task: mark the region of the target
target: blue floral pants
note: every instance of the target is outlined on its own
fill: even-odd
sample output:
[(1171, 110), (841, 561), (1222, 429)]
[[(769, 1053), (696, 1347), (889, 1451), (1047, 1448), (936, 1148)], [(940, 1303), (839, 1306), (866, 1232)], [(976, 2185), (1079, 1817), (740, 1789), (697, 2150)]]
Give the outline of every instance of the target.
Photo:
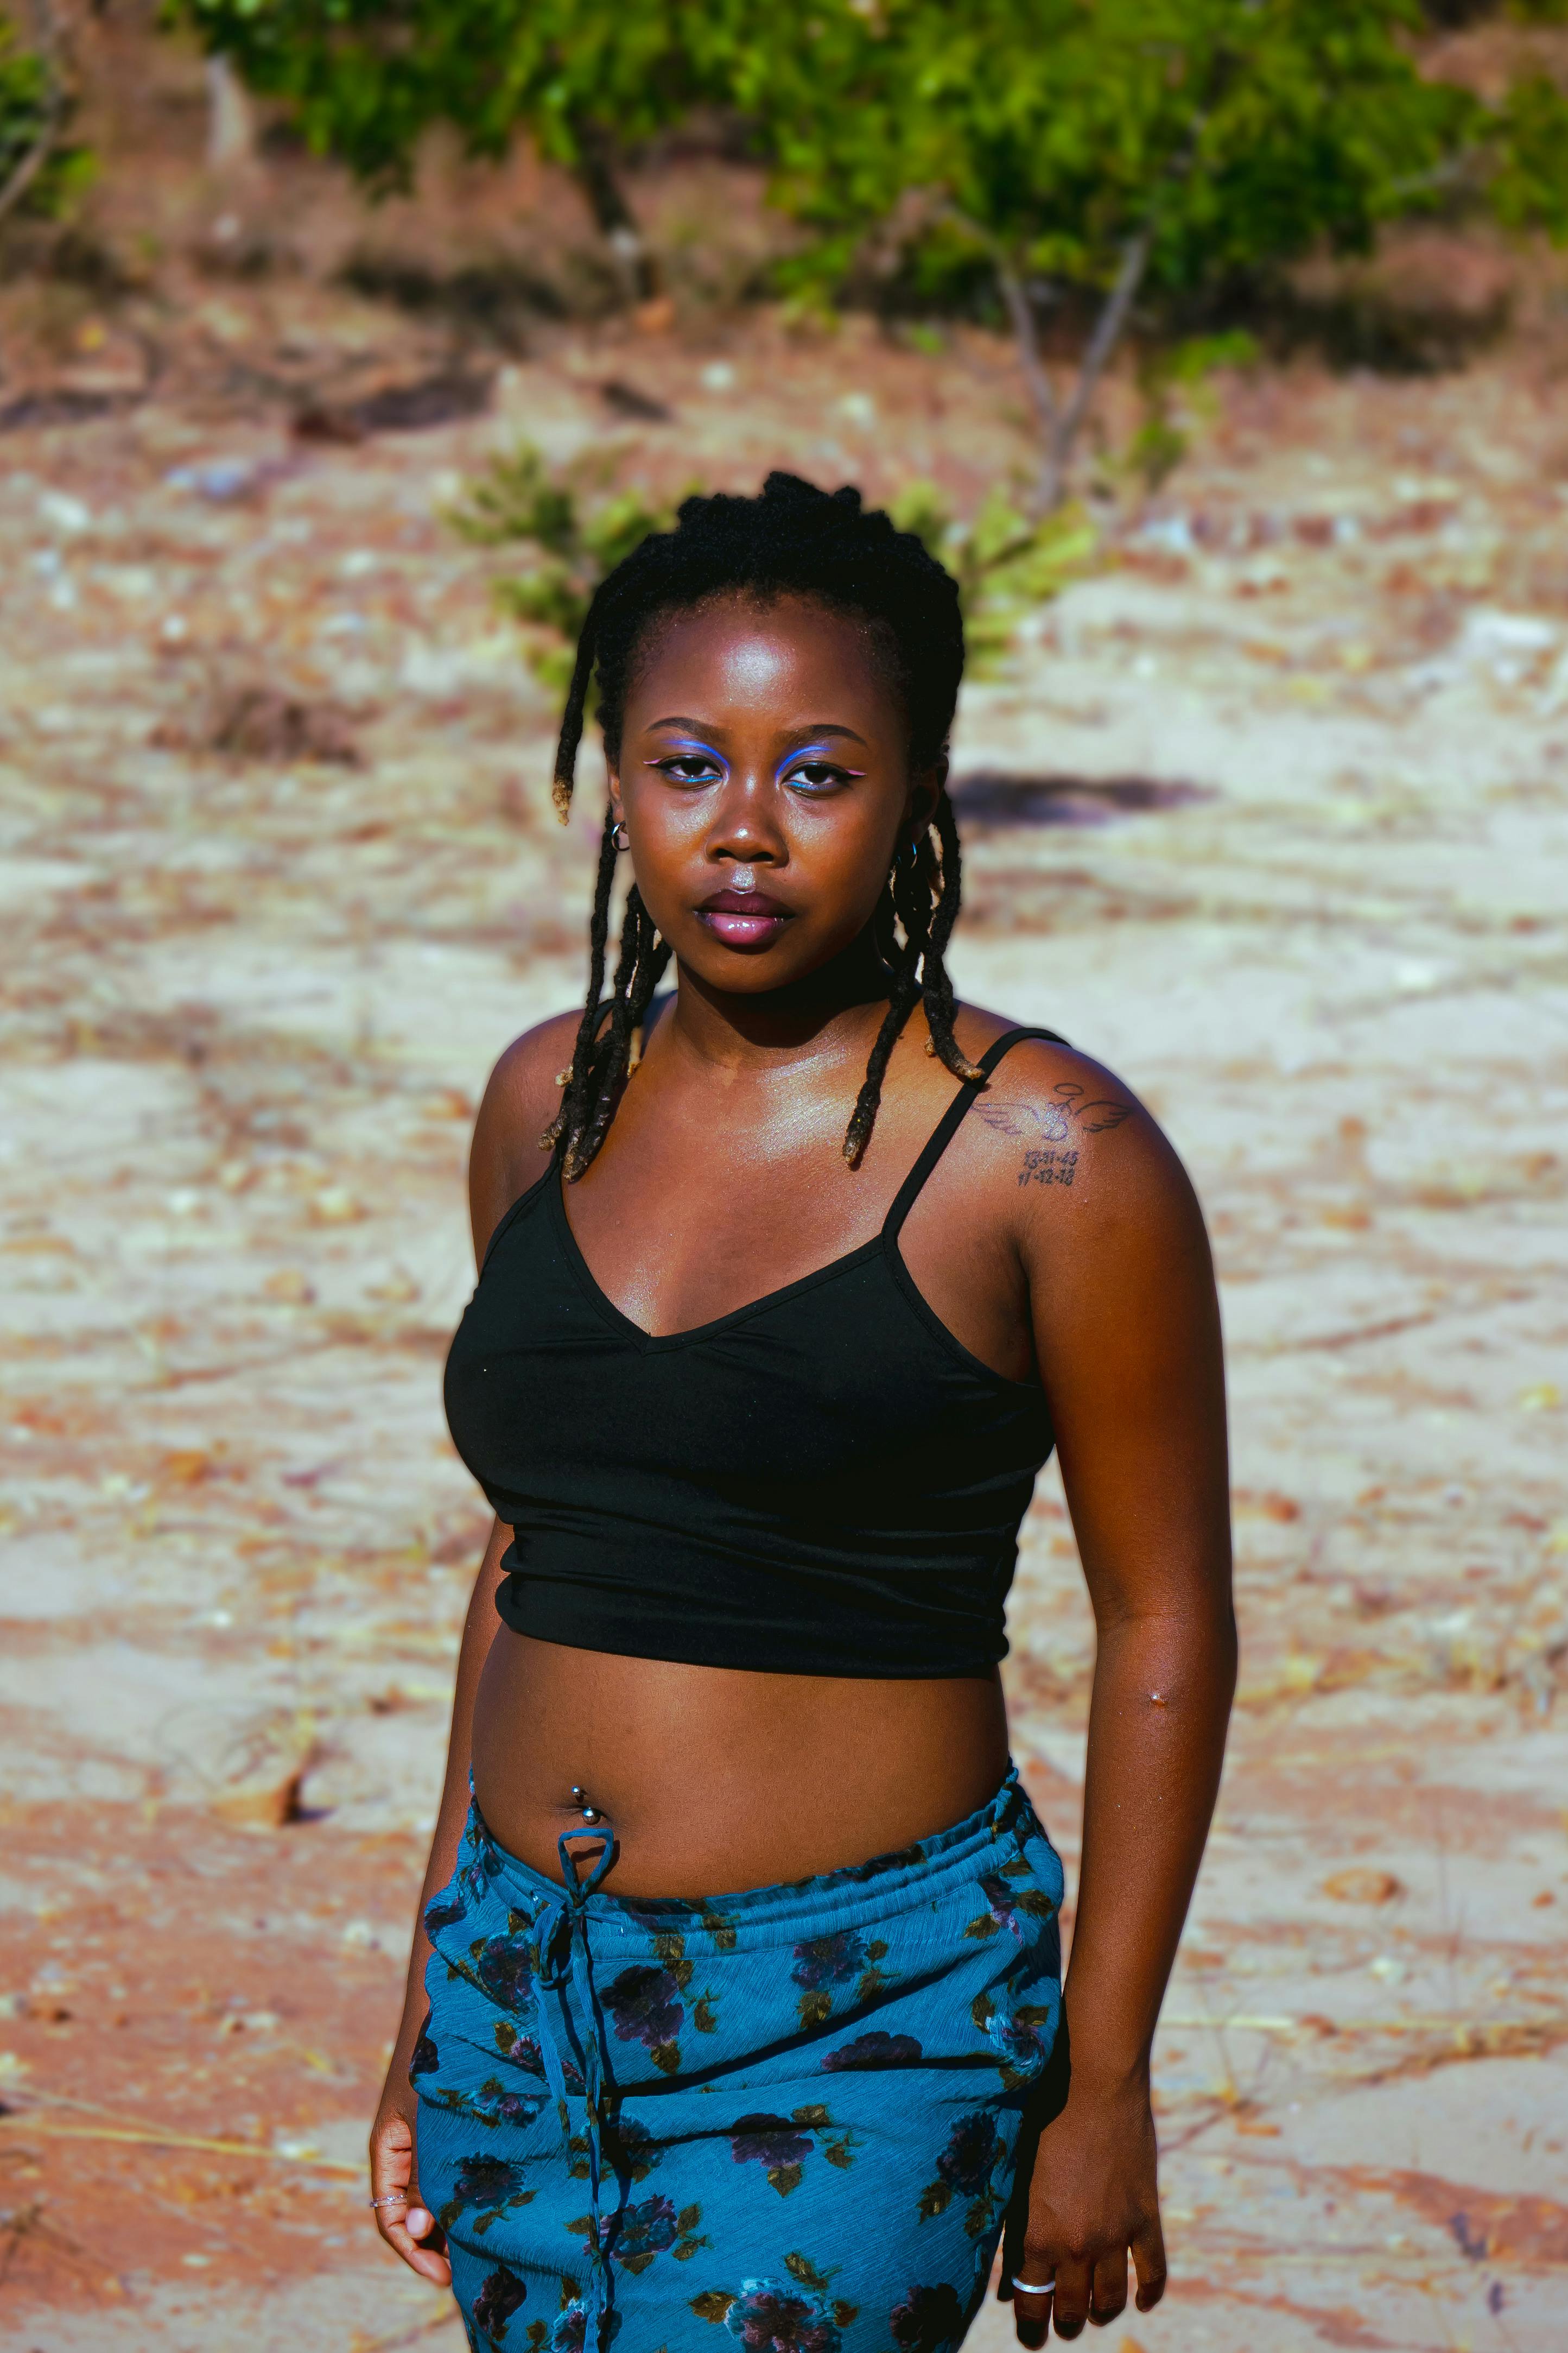
[(452, 1882), (428, 1907), (430, 2016), (414, 2055), (420, 2193), (447, 2232), (458, 2298), (475, 2353), (953, 2353), (981, 2303), (1007, 2204), (1024, 2110), (1049, 2060), (1058, 2026), (1060, 1863), (1013, 1770), (992, 1801), (959, 1825), (900, 1852), (801, 1882), (698, 1902), (617, 1898), (603, 1889), (609, 1852), (580, 1881), (569, 1860), (575, 1831), (563, 1841), (563, 1886), (499, 1849), (473, 1808)]

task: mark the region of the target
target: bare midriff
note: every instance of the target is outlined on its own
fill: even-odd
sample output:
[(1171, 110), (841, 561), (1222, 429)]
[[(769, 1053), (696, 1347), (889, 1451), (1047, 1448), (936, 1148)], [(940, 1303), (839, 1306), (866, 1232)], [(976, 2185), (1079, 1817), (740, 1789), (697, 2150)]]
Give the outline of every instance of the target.
[(563, 1831), (584, 1828), (584, 1805), (613, 1829), (618, 1850), (609, 1890), (623, 1895), (701, 1897), (795, 1880), (896, 1850), (957, 1823), (990, 1799), (1006, 1770), (1008, 1741), (999, 1678), (907, 1681), (761, 1672), (634, 1658), (542, 1642), (498, 1627), (476, 1693), (471, 1753), (476, 1799), (490, 1831), (503, 1848), (554, 1880), (561, 1876), (556, 1841)]

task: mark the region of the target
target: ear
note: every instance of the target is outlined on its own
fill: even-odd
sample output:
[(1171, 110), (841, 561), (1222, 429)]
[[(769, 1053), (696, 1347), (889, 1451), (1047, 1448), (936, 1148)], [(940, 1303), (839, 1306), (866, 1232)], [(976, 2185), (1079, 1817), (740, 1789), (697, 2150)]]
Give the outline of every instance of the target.
[(909, 839), (916, 840), (921, 838), (929, 827), (946, 783), (949, 772), (949, 759), (944, 753), (934, 762), (912, 775), (907, 801), (905, 823)]
[(606, 754), (605, 763), (609, 801), (614, 821), (618, 824), (624, 822), (624, 810), (618, 765)]

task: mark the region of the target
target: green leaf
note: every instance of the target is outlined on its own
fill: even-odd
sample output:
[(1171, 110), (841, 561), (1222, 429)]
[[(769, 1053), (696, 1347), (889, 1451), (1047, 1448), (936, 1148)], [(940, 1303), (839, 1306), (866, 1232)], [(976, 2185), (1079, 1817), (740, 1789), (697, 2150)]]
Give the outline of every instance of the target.
[(564, 696), (569, 688), (574, 666), (574, 649), (569, 645), (558, 645), (525, 648), (525, 658), (531, 670), (547, 690), (558, 699)]
[(48, 58), (24, 48), (12, 24), (0, 16), (0, 187), (6, 186), (20, 169), (30, 168), (32, 175), (18, 201), (19, 211), (46, 218), (64, 213), (95, 176), (96, 162), (89, 149), (67, 142), (62, 129), (71, 111), (70, 100)]
[(1542, 73), (1523, 75), (1510, 87), (1495, 116), (1490, 177), (1487, 195), (1491, 211), (1505, 227), (1519, 230), (1540, 227), (1557, 244), (1568, 240), (1568, 98)]
[[(540, 635), (524, 649), (531, 667), (552, 689), (563, 692), (570, 680), (574, 651), (595, 591), (602, 579), (653, 531), (668, 525), (669, 511), (650, 505), (637, 491), (610, 491), (604, 477), (614, 469), (595, 459), (552, 472), (537, 448), (526, 442), (491, 460), (448, 514), (454, 528), (474, 544), (520, 547), (531, 552), (525, 570), (497, 578), (491, 590), (499, 608)], [(682, 1936), (664, 1931), (655, 1938), (656, 1949), (684, 1990), (692, 1973)]]
[(922, 479), (905, 485), (889, 503), (889, 516), (899, 530), (913, 533), (937, 561), (944, 560), (943, 552), (952, 527), (952, 521), (936, 484)]

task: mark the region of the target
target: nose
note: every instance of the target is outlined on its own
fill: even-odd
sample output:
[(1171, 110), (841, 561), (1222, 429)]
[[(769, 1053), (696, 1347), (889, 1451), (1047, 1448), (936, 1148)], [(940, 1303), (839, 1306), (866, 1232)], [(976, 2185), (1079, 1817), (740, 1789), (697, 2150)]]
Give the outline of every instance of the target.
[(782, 867), (789, 862), (788, 842), (779, 820), (772, 777), (737, 767), (731, 773), (715, 812), (706, 845), (706, 856), (713, 862)]

